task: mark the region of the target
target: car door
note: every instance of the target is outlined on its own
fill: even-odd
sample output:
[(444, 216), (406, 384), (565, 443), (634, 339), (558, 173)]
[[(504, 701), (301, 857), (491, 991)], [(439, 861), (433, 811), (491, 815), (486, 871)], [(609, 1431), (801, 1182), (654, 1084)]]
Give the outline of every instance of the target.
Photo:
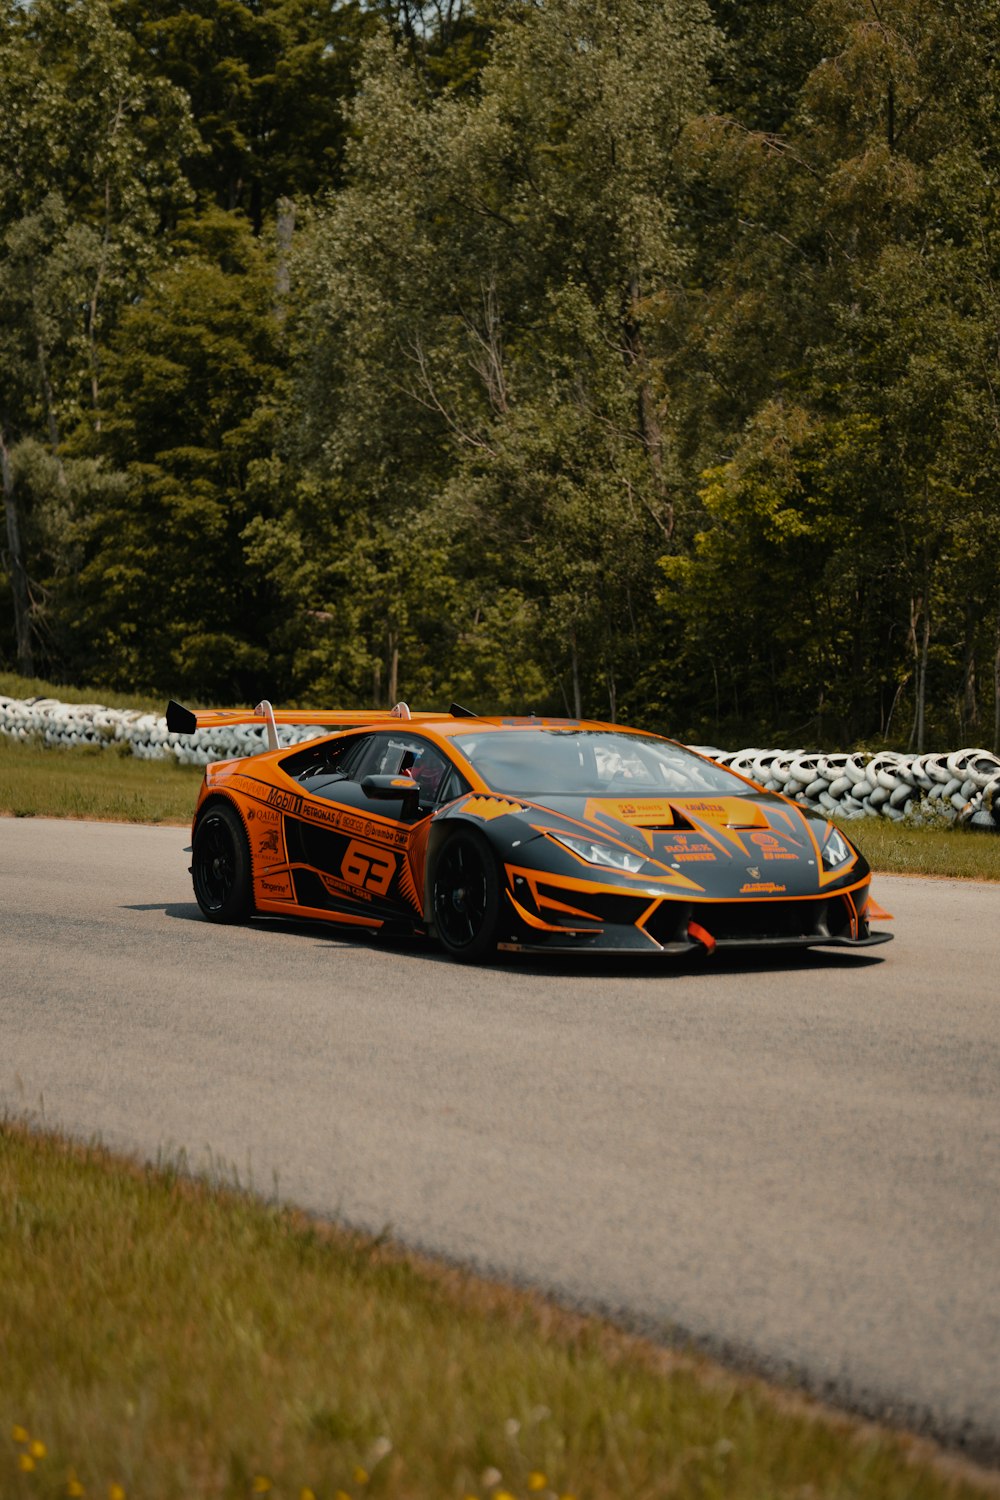
[[(284, 814), (284, 835), (298, 904), (383, 921), (395, 918), (419, 919), (421, 904), (408, 853), (455, 771), (438, 746), (402, 729), (364, 734), (335, 742), (336, 756), (312, 761), (300, 754), (282, 765), (299, 783), (303, 794), (296, 807)], [(372, 797), (363, 784), (368, 777), (401, 778), (415, 781), (421, 793), (418, 807), (412, 809), (412, 798)]]

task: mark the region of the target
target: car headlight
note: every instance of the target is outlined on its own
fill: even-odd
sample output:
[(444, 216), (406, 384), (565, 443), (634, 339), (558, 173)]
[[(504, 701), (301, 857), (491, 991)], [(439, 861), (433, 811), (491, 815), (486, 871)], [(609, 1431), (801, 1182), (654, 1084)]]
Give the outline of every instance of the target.
[(832, 871), (851, 860), (854, 856), (854, 851), (837, 828), (832, 828), (822, 848), (822, 861), (825, 868)]
[(551, 833), (550, 837), (576, 855), (589, 863), (606, 867), (629, 873), (638, 873), (646, 863), (646, 859), (641, 855), (620, 847), (568, 835)]

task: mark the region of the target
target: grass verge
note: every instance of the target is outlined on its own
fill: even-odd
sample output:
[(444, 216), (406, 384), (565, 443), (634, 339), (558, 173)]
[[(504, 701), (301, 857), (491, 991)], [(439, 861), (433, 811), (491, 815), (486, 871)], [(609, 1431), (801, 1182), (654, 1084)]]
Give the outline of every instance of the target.
[(1000, 880), (1000, 834), (968, 828), (936, 828), (914, 827), (877, 818), (866, 818), (842, 824), (847, 836), (855, 841), (876, 872), (914, 874), (984, 880)]
[(192, 815), (202, 774), (199, 767), (180, 766), (174, 761), (146, 761), (123, 751), (93, 747), (55, 748), (19, 742), (0, 735), (0, 813), (19, 817), (34, 816), (79, 818), (147, 823), (188, 823)]
[(276, 1500), (425, 1500), (531, 1500), (660, 1500), (766, 1500), (806, 1496), (925, 1500), (1000, 1492), (991, 1475), (941, 1455), (927, 1444), (859, 1422), (561, 1311), (537, 1298), (405, 1255), (390, 1245), (321, 1225), (243, 1194), (134, 1164), (7, 1122), (0, 1125), (0, 1326), (5, 1338), (0, 1403), (0, 1492), (6, 1497), (109, 1496), (116, 1500), (273, 1495)]
[[(88, 747), (57, 749), (11, 741), (0, 734), (0, 815), (70, 817), (149, 823), (187, 823), (192, 815), (201, 774), (199, 768), (178, 766), (175, 762), (143, 761), (123, 752)], [(1000, 836), (970, 829), (914, 828), (873, 818), (844, 825), (849, 836), (856, 840), (875, 871), (1000, 880)]]

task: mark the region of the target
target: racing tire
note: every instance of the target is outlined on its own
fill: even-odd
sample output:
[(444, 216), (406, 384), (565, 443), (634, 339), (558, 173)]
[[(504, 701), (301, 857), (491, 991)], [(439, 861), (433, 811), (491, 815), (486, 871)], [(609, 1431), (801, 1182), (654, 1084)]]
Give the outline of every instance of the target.
[(434, 858), (429, 880), (433, 926), (438, 940), (451, 957), (463, 962), (482, 962), (495, 956), (501, 900), (500, 880), (496, 858), (488, 842), (473, 828), (461, 828), (450, 834), (439, 847)]
[(232, 925), (246, 920), (252, 910), (250, 850), (240, 817), (231, 804), (220, 802), (212, 805), (199, 820), (193, 841), (191, 870), (195, 895), (201, 912), (208, 921)]

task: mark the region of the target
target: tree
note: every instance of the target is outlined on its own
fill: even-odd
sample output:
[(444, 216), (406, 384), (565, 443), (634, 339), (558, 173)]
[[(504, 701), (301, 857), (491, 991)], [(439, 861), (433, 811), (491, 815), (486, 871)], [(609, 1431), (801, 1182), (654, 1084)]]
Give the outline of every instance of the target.
[[(674, 478), (668, 420), (644, 342), (647, 303), (682, 266), (672, 200), (672, 149), (682, 123), (699, 99), (712, 31), (700, 3), (583, 5), (557, 0), (541, 8), (511, 4), (497, 9), (490, 58), (475, 94), (429, 98), (389, 42), (372, 44), (354, 113), (349, 186), (327, 204), (309, 231), (302, 264), (309, 299), (301, 374), (304, 447), (329, 506), (328, 547), (342, 557), (346, 538), (370, 560), (373, 591), (357, 600), (373, 657), (399, 635), (407, 681), (441, 682), (420, 642), (444, 640), (449, 656), (471, 640), (498, 659), (483, 633), (486, 618), (530, 618), (535, 634), (526, 675), (544, 684), (545, 701), (574, 711), (601, 703), (616, 712), (621, 662), (636, 652), (651, 588), (652, 543), (673, 533)], [(435, 589), (409, 539), (424, 517), (450, 558), (450, 587)], [(422, 601), (441, 595), (447, 618), (430, 620)], [(480, 681), (479, 701), (499, 702), (499, 681)], [(382, 586), (386, 578), (402, 579), (402, 592)], [(492, 615), (490, 604), (502, 596), (506, 610)]]
[(345, 137), (344, 113), (361, 44), (372, 24), (358, 3), (316, 5), (312, 0), (154, 0), (113, 0), (118, 23), (129, 30), (141, 47), (148, 76), (176, 84), (189, 99), (203, 149), (189, 152), (185, 163), (192, 184), (203, 198), (226, 210), (245, 212), (258, 235), (280, 198), (303, 199), (340, 181)]
[[(948, 682), (960, 658), (965, 680), (985, 648), (975, 621), (994, 618), (995, 576), (967, 518), (990, 516), (997, 469), (995, 310), (995, 166), (994, 7), (943, 10), (922, 0), (839, 0), (822, 8), (823, 52), (809, 69), (780, 130), (759, 128), (759, 103), (736, 90), (749, 121), (721, 112), (693, 124), (682, 147), (692, 203), (717, 219), (711, 236), (701, 218), (693, 284), (664, 308), (657, 351), (677, 379), (692, 469), (708, 472), (704, 522), (695, 528), (688, 562), (667, 561), (661, 600), (682, 641), (667, 669), (696, 725), (707, 711), (684, 686), (707, 657), (719, 671), (718, 643), (731, 643), (719, 687), (722, 722), (734, 720), (737, 690), (759, 725), (822, 736), (901, 734), (922, 749), (930, 732), (947, 733)], [(733, 593), (709, 622), (697, 603), (725, 575), (744, 578), (747, 596), (775, 614), (747, 633), (747, 605)], [(783, 428), (787, 461), (767, 472), (771, 497), (763, 513), (758, 506), (762, 433)], [(796, 586), (787, 548), (793, 531), (810, 547)], [(767, 601), (768, 579), (785, 580), (786, 602)], [(770, 709), (748, 686), (768, 676)]]
[(243, 534), (257, 513), (262, 488), (254, 482), (255, 465), (266, 464), (273, 446), (276, 396), (280, 378), (282, 326), (274, 307), (274, 260), (253, 236), (245, 218), (216, 210), (181, 225), (172, 240), (173, 259), (151, 279), (142, 298), (124, 313), (107, 354), (107, 411), (97, 450), (109, 468), (125, 478), (78, 520), (74, 533), (81, 557), (77, 582), (64, 593), (63, 627), (75, 645), (75, 671), (91, 681), (156, 689), (166, 683), (195, 697), (244, 699), (268, 685), (267, 639), (272, 601), (267, 582), (247, 566)]
[(3, 0), (0, 17), (0, 429), (4, 450), (4, 494), (18, 658), (23, 668), (30, 667), (38, 600), (28, 575), (46, 571), (46, 562), (25, 556), (20, 546), (31, 527), (23, 514), (17, 484), (19, 444), (40, 438), (60, 461), (66, 436), (82, 423), (99, 423), (102, 339), (155, 256), (156, 235), (163, 218), (185, 196), (176, 157), (191, 141), (184, 98), (168, 85), (138, 76), (131, 40), (115, 28), (106, 0), (35, 0), (29, 7)]

